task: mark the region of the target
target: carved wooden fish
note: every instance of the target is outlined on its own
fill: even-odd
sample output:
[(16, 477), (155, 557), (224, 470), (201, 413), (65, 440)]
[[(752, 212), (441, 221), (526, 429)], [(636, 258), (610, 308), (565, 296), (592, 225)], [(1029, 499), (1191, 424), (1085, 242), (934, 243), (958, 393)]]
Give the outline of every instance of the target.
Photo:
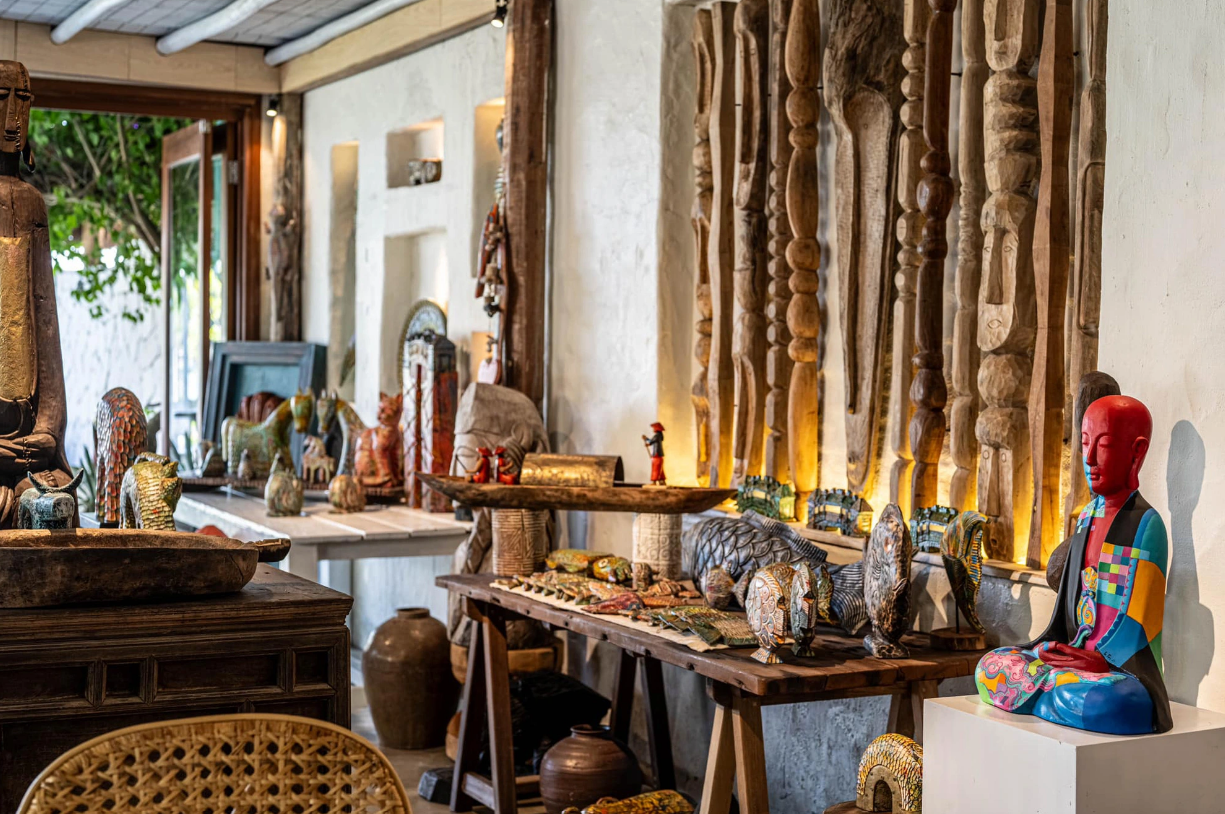
[(906, 658), (909, 654), (908, 649), (898, 641), (909, 626), (910, 565), (913, 553), (910, 534), (899, 507), (890, 503), (884, 510), (866, 545), (863, 561), (864, 597), (872, 630), (864, 639), (864, 645), (873, 656), (880, 658)]
[(967, 511), (958, 516), (946, 529), (941, 544), (941, 554), (958, 609), (976, 632), (985, 633), (985, 628), (978, 616), (976, 606), (982, 579), (983, 550), (987, 528), (987, 519), (977, 512)]

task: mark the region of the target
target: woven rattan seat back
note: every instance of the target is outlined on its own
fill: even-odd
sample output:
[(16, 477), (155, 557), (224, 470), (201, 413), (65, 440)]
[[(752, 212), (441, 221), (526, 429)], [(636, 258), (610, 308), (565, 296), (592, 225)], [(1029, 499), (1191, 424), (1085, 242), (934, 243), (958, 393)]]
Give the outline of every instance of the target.
[(405, 790), (385, 756), (370, 742), (339, 726), (309, 719), (278, 715), (242, 714), (194, 718), (134, 726), (93, 739), (65, 753), (44, 770), (27, 791), (18, 814), (68, 814), (78, 812), (117, 814), (325, 814), (412, 814)]

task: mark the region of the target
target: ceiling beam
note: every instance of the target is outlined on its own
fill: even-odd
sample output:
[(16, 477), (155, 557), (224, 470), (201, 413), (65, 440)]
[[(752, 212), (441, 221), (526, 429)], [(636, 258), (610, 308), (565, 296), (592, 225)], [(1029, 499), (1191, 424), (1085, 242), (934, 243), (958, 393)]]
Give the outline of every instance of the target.
[(126, 3), (128, 0), (88, 0), (54, 28), (51, 33), (51, 40), (58, 45), (62, 45), (81, 31), (85, 29), (114, 9)]
[(282, 44), (268, 51), (265, 56), (266, 63), (271, 66), (275, 66), (314, 50), (348, 33), (377, 20), (397, 10), (413, 4), (421, 0), (376, 0), (371, 3), (326, 24), (304, 36)]
[(164, 55), (174, 54), (198, 43), (216, 36), (235, 27), (254, 14), (277, 0), (235, 0), (232, 3), (216, 12), (169, 33), (158, 39), (156, 45), (158, 52)]

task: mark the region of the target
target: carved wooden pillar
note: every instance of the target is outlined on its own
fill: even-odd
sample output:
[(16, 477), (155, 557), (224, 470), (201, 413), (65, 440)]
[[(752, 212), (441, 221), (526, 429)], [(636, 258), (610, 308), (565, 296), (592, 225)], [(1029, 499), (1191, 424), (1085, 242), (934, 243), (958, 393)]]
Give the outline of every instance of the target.
[(699, 317), (696, 328), (695, 356), (700, 367), (692, 387), (691, 398), (695, 413), (697, 478), (704, 482), (710, 475), (711, 435), (708, 384), (712, 323), (708, 245), (710, 229), (710, 214), (713, 183), (710, 146), (711, 96), (714, 67), (714, 45), (710, 10), (699, 10), (695, 13), (693, 40), (697, 80), (697, 105), (694, 124), (696, 142), (693, 154), (695, 177), (695, 197), (692, 214), (697, 266), (696, 307)]
[(978, 377), (980, 354), (977, 340), (978, 322), (978, 296), (981, 280), (983, 240), (981, 217), (987, 190), (983, 135), (984, 88), (989, 72), (987, 64), (982, 0), (962, 0), (962, 29), (963, 71), (961, 82), (959, 141), (960, 208), (958, 258), (955, 285), (957, 308), (954, 324), (951, 367), (953, 398), (949, 422), (951, 455), (956, 468), (951, 480), (949, 504), (961, 511), (975, 508), (977, 495), (977, 468), (979, 449), (975, 429), (979, 408)]
[(990, 519), (988, 556), (1008, 560), (1017, 559), (1016, 543), (1027, 541), (1032, 498), (1027, 410), (1036, 327), (1032, 243), (1036, 205), (1033, 194), (1039, 171), (1039, 151), (1036, 82), (1028, 76), (1039, 51), (1038, 0), (986, 0), (984, 19), (988, 62), (994, 72), (985, 87), (985, 143), (987, 178), (991, 194), (983, 208), (984, 253), (979, 299), (978, 342), (982, 355), (978, 382), (984, 405), (975, 429), (980, 446), (978, 482), (978, 510)]
[[(1069, 340), (1068, 390), (1074, 393), (1083, 376), (1096, 368), (1097, 361), (1101, 278), (1102, 222), (1107, 135), (1105, 125), (1106, 99), (1106, 55), (1108, 20), (1108, 0), (1088, 0), (1089, 79), (1082, 93), (1079, 134), (1074, 264), (1071, 283), (1072, 303), (1071, 333)], [(1065, 536), (1071, 535), (1080, 507), (1089, 500), (1089, 489), (1084, 477), (1080, 439), (1077, 433), (1070, 436), (1071, 460), (1069, 486), (1064, 499)]]
[(924, 110), (924, 136), (928, 150), (922, 161), (923, 176), (918, 191), (918, 201), (925, 218), (920, 250), (922, 261), (917, 278), (915, 336), (915, 376), (910, 390), (915, 412), (910, 425), (910, 438), (915, 464), (912, 480), (914, 508), (937, 505), (938, 467), (945, 431), (944, 407), (947, 401), (947, 389), (943, 374), (943, 295), (944, 263), (948, 253), (947, 219), (951, 210), (955, 188), (951, 178), (951, 160), (948, 149), (953, 22), (958, 0), (929, 0), (932, 13), (928, 28)]
[(507, 324), (505, 328), (508, 384), (531, 398), (539, 410), (543, 405), (547, 372), (544, 367), (545, 316), (547, 305), (545, 272), (548, 200), (548, 114), (551, 105), (548, 92), (552, 53), (553, 0), (513, 0), (506, 38), (506, 97), (504, 166), (506, 182), (506, 219), (508, 239), (505, 309)]
[(708, 243), (708, 266), (712, 320), (708, 389), (710, 412), (710, 486), (729, 486), (733, 472), (734, 372), (732, 360), (733, 284), (733, 183), (735, 167), (734, 5), (726, 2), (714, 2), (711, 7), (711, 15), (714, 50), (709, 136), (712, 168), (712, 186)]
[(301, 337), (301, 273), (302, 213), (302, 94), (290, 93), (281, 96), (278, 116), (272, 122), (272, 163), (274, 175), (274, 203), (268, 215), (269, 243), (268, 274), (272, 284), (270, 341), (299, 341)]
[(895, 282), (898, 292), (893, 311), (893, 335), (890, 440), (896, 460), (891, 474), (890, 501), (898, 505), (905, 517), (911, 517), (913, 457), (910, 445), (909, 426), (913, 412), (909, 394), (913, 371), (915, 304), (915, 280), (921, 259), (917, 249), (925, 220), (917, 200), (917, 187), (922, 174), (921, 162), (925, 149), (922, 130), (927, 28), (930, 12), (927, 0), (904, 0), (904, 33), (908, 46), (903, 56), (903, 64), (908, 73), (901, 86), (906, 100), (901, 109), (901, 123), (905, 129), (900, 137), (898, 169), (898, 202), (903, 209), (896, 226), (899, 245)]
[(746, 475), (759, 475), (762, 467), (764, 451), (767, 340), (765, 310), (768, 283), (766, 246), (767, 238), (765, 207), (767, 190), (769, 14), (767, 0), (739, 0), (734, 17), (737, 59), (741, 84), (736, 117), (739, 149), (735, 193), (735, 243), (734, 294), (740, 310), (733, 333), (733, 361), (735, 374), (734, 483), (740, 483)]
[(871, 492), (878, 450), (877, 431), (884, 400), (885, 360), (894, 245), (893, 220), (902, 91), (904, 39), (901, 6), (892, 0), (833, 0), (829, 8), (829, 40), (825, 54), (824, 77), (825, 98), (836, 133), (835, 194), (846, 397), (847, 480), (850, 489), (861, 494)]
[(1050, 531), (1048, 551), (1061, 541), (1060, 486), (1065, 397), (1064, 328), (1070, 245), (1068, 172), (1074, 87), (1072, 0), (1047, 0), (1038, 86), (1041, 136), (1041, 179), (1034, 242), (1034, 260), (1037, 326), (1032, 384), (1029, 405), (1030, 439), (1034, 489), (1033, 509), (1026, 560), (1030, 567), (1039, 568), (1044, 558), (1043, 533)]
[(791, 296), (789, 281), (791, 270), (785, 255), (792, 235), (786, 207), (786, 174), (792, 151), (789, 138), (791, 126), (786, 113), (786, 101), (791, 89), (784, 65), (785, 42), (792, 0), (770, 0), (771, 20), (769, 130), (769, 154), (772, 167), (769, 177), (770, 196), (767, 202), (769, 241), (767, 247), (769, 256), (768, 269), (770, 277), (766, 314), (768, 322), (767, 335), (769, 346), (766, 365), (768, 389), (765, 406), (765, 419), (768, 431), (765, 449), (764, 474), (785, 483), (791, 481), (789, 461), (786, 411), (792, 363), (787, 350), (791, 337), (785, 320)]
[(792, 335), (788, 350), (793, 365), (788, 398), (788, 429), (791, 472), (798, 496), (797, 506), (804, 505), (806, 495), (817, 487), (819, 472), (819, 370), (818, 366), (820, 321), (819, 288), (820, 247), (817, 237), (819, 218), (819, 179), (817, 153), (819, 144), (820, 16), (819, 0), (793, 0), (785, 48), (786, 72), (793, 88), (786, 103), (792, 127), (790, 140), (793, 150), (788, 168), (786, 200), (793, 238), (785, 253), (792, 270), (789, 283), (793, 297), (787, 309), (787, 326)]

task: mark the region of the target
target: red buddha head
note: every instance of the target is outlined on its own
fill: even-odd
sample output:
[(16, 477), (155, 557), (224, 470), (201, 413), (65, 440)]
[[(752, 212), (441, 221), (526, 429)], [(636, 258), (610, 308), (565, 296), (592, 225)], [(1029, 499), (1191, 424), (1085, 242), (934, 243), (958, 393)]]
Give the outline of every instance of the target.
[(1093, 493), (1107, 498), (1122, 493), (1130, 494), (1138, 488), (1138, 474), (1149, 449), (1152, 426), (1152, 416), (1142, 402), (1127, 396), (1108, 396), (1095, 401), (1086, 411), (1083, 422), (1082, 439), (1083, 455)]

